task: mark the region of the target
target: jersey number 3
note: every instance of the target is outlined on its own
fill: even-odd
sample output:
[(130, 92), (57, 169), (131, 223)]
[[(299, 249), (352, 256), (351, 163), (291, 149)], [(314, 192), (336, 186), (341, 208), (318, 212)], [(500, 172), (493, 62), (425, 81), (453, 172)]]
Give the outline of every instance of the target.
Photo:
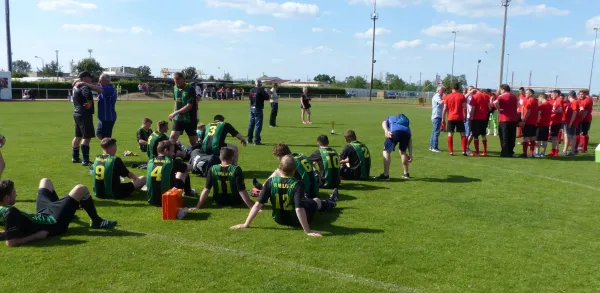
[(211, 126), (210, 126), (208, 134), (208, 136), (213, 136), (215, 133), (217, 126), (213, 125)]

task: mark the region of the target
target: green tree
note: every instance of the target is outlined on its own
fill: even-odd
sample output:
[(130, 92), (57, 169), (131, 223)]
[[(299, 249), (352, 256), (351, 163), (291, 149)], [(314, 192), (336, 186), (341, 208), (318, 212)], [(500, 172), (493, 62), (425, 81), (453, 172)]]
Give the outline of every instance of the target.
[(24, 73), (31, 72), (31, 65), (29, 62), (22, 60), (17, 60), (12, 62), (12, 72), (20, 73)]
[(319, 82), (332, 84), (336, 83), (336, 79), (335, 76), (330, 76), (326, 74), (319, 74), (313, 78), (314, 81)]
[(405, 90), (406, 84), (407, 83), (397, 76), (399, 75), (387, 73), (385, 77), (385, 83), (389, 85), (389, 89), (398, 90)]
[(198, 78), (198, 76), (197, 71), (195, 67), (187, 67), (182, 70), (182, 73), (184, 77), (184, 79), (189, 80), (194, 80)]
[(215, 77), (212, 75), (211, 74), (208, 78), (208, 81), (215, 81)]
[(442, 81), (443, 86), (449, 91), (451, 90), (451, 84), (454, 83), (459, 83), (461, 89), (467, 86), (467, 82), (466, 77), (464, 74), (459, 76), (454, 76), (454, 79), (449, 73)]
[(376, 78), (373, 78), (373, 89), (385, 89), (385, 85), (384, 85), (383, 81)]
[(223, 80), (228, 81), (232, 81), (233, 79), (234, 78), (230, 75), (231, 74), (227, 72), (227, 73), (224, 74), (223, 79)]
[(143, 66), (139, 66), (136, 71), (135, 74), (137, 77), (151, 77), (151, 71), (150, 67), (146, 65), (141, 65)]
[(28, 77), (28, 74), (20, 72), (16, 72), (14, 71), (12, 72), (11, 73), (11, 77), (14, 78), (19, 78)]
[(348, 76), (350, 77), (346, 77), (345, 82), (346, 86), (350, 88), (367, 88), (367, 81), (361, 76)]
[(100, 64), (100, 63), (93, 58), (85, 58), (76, 63), (74, 67), (77, 72), (80, 73), (86, 71), (90, 73), (95, 76), (99, 76), (104, 70), (104, 69)]
[(57, 72), (60, 72), (62, 67), (58, 65), (56, 61), (51, 61), (50, 63), (46, 63), (40, 72), (39, 70), (38, 72), (38, 76), (47, 77), (53, 77), (57, 76)]
[(435, 90), (433, 86), (433, 83), (429, 80), (425, 80), (423, 83), (423, 85), (422, 90), (425, 91), (430, 91)]

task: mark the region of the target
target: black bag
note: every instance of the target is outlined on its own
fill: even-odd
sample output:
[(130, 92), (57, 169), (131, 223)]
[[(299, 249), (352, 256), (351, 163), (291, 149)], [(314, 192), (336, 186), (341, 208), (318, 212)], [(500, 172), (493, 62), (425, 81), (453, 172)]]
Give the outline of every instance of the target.
[(197, 149), (192, 151), (190, 160), (189, 162), (192, 166), (192, 173), (199, 175), (203, 177), (206, 177), (211, 167), (215, 165), (220, 164), (221, 162), (218, 156), (214, 155), (208, 155), (203, 153), (201, 149)]

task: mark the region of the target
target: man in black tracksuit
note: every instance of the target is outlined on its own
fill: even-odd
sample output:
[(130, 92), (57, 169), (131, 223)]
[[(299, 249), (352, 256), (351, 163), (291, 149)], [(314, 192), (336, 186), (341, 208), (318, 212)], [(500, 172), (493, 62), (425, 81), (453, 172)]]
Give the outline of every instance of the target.
[[(92, 85), (93, 76), (88, 72), (83, 72), (79, 74), (79, 80), (73, 84), (73, 98), (75, 129), (75, 136), (72, 142), (72, 162), (77, 163), (81, 162), (83, 166), (87, 166), (91, 165), (89, 157), (90, 148), (89, 147), (90, 140), (95, 136), (95, 131), (93, 123), (94, 105), (92, 90), (101, 93), (103, 92), (102, 88), (98, 86)], [(80, 145), (81, 145), (82, 159), (81, 161), (79, 155)]]

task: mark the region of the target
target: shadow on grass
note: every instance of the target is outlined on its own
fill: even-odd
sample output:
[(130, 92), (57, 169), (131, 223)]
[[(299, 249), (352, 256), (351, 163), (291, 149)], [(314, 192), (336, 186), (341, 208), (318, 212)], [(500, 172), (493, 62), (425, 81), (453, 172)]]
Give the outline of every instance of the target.
[[(138, 168), (137, 167), (143, 164), (147, 164), (149, 162), (147, 161), (123, 161), (124, 164), (127, 168), (138, 169)], [(145, 154), (143, 155), (139, 155), (141, 156), (145, 156)], [(139, 169), (140, 170), (146, 170), (144, 169)]]
[(86, 243), (89, 241), (78, 239), (64, 239), (60, 236), (77, 236), (110, 237), (138, 237), (145, 236), (146, 234), (114, 229), (103, 230), (89, 229), (89, 227), (75, 227), (69, 229), (68, 232), (63, 235), (32, 243), (26, 244), (26, 246), (39, 247), (66, 246), (72, 246)]
[(595, 161), (595, 156), (593, 155), (575, 155), (577, 156), (570, 157), (562, 156), (557, 157), (553, 157), (549, 158), (552, 160), (563, 161)]
[(210, 217), (210, 213), (202, 212), (191, 212), (193, 213), (189, 213), (181, 220), (184, 221), (201, 221), (208, 220)]
[[(275, 158), (272, 162), (273, 164), (273, 171), (262, 171), (258, 170), (248, 171), (244, 171), (244, 176), (247, 182), (247, 184), (246, 188), (249, 189), (253, 188), (252, 182), (252, 178), (263, 179), (263, 181), (259, 180), (260, 183), (264, 183), (264, 179), (265, 180), (271, 175), (278, 166), (278, 163)], [(250, 185), (248, 185), (249, 182)]]
[(416, 178), (411, 180), (418, 181), (426, 182), (439, 183), (464, 183), (481, 182), (481, 179), (477, 178), (473, 178), (467, 177), (460, 175), (448, 175), (447, 178)]
[(298, 126), (294, 125), (295, 126), (290, 125), (288, 126), (278, 126), (275, 128), (321, 128), (317, 126), (308, 126), (296, 125)]
[(370, 191), (388, 189), (387, 187), (378, 186), (370, 185), (357, 181), (353, 181), (351, 182), (347, 181), (343, 181), (340, 187), (340, 189), (345, 190), (353, 190), (366, 191)]

